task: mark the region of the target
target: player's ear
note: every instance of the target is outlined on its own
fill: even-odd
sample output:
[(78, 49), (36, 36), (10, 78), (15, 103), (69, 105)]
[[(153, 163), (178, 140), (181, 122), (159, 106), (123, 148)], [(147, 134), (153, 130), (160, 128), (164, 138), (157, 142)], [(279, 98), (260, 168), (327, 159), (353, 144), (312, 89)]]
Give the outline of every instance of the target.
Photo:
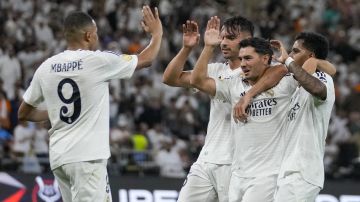
[(317, 58), (315, 56), (315, 53), (311, 52), (310, 53), (309, 57)]
[(84, 34), (84, 39), (86, 42), (90, 42), (91, 38), (91, 35), (92, 33), (88, 31), (87, 30)]
[(269, 63), (268, 62), (270, 59), (270, 55), (266, 54), (262, 56), (263, 62), (263, 64), (268, 65)]

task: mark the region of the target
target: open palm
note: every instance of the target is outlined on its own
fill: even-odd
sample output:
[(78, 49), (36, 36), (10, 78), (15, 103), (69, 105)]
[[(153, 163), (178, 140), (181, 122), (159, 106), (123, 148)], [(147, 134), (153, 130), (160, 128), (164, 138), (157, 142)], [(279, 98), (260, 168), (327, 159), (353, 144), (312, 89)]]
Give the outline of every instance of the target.
[(204, 38), (205, 45), (215, 46), (220, 44), (221, 43), (220, 32), (220, 19), (216, 16), (214, 17), (210, 17), (212, 18), (208, 21), (205, 33)]
[(191, 48), (197, 45), (199, 41), (200, 36), (197, 23), (194, 21), (189, 21), (189, 20), (184, 24), (183, 25), (183, 43), (184, 47), (188, 47)]
[(289, 56), (286, 49), (285, 48), (282, 42), (278, 40), (271, 40), (270, 43), (272, 47), (276, 49), (280, 52), (280, 56), (274, 59), (281, 63), (284, 63), (285, 61)]

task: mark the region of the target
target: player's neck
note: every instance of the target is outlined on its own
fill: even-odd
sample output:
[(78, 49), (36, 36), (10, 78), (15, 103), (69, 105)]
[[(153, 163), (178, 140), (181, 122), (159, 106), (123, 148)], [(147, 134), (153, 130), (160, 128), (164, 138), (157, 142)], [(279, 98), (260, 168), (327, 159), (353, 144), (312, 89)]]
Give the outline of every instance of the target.
[(240, 66), (241, 61), (237, 59), (233, 60), (228, 60), (228, 63), (231, 70), (234, 70), (241, 67)]
[(86, 44), (78, 43), (68, 43), (67, 48), (67, 50), (80, 50), (78, 49), (85, 50), (90, 50), (90, 49)]

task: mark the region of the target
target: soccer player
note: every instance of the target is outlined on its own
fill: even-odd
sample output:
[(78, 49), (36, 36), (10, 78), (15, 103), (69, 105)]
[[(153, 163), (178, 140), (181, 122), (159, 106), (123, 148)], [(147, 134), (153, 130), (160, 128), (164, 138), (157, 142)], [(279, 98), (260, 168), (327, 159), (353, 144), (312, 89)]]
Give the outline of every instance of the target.
[(303, 32), (297, 36), (292, 48), (290, 55), (288, 55), (281, 42), (277, 41), (272, 42), (276, 47), (280, 49), (282, 54), (279, 61), (285, 63), (289, 70), (294, 76), (300, 85), (296, 90), (292, 98), (288, 114), (288, 119), (289, 125), (287, 131), (287, 145), (280, 171), (277, 189), (275, 198), (275, 202), (315, 201), (316, 197), (323, 186), (324, 182), (324, 170), (323, 161), (325, 144), (331, 112), (335, 99), (334, 86), (332, 78), (326, 73), (318, 70), (312, 75), (297, 66), (302, 65), (305, 61), (312, 60), (316, 62), (327, 57), (329, 44), (325, 37), (315, 33), (309, 32)]
[[(95, 22), (88, 14), (81, 12), (73, 12), (66, 17), (64, 23), (64, 33), (67, 43), (67, 50), (49, 58), (41, 64), (35, 73), (32, 82), (23, 96), (24, 100), (20, 107), (18, 116), (20, 120), (26, 120), (35, 122), (44, 121), (50, 119), (51, 124), (50, 135), (50, 166), (59, 184), (64, 202), (75, 201), (111, 201), (111, 196), (106, 167), (110, 155), (109, 144), (109, 80), (114, 79), (122, 79), (131, 77), (136, 70), (149, 66), (158, 54), (163, 32), (157, 8), (154, 15), (149, 6), (143, 6), (142, 11), (143, 15), (142, 28), (153, 36), (149, 44), (139, 55), (119, 55), (109, 52), (97, 51), (98, 42), (97, 27)], [(41, 110), (37, 108), (38, 104), (43, 101), (44, 101), (48, 110)]]
[[(218, 99), (211, 99), (210, 115), (205, 143), (197, 160), (192, 166), (188, 175), (180, 192), (178, 202), (220, 201), (228, 202), (228, 186), (230, 181), (231, 169), (231, 165), (233, 154), (233, 140), (230, 133), (231, 105)], [(220, 47), (223, 55), (227, 62), (223, 63), (213, 63), (207, 64), (208, 72), (208, 76), (212, 78), (230, 79), (233, 77), (238, 77), (241, 73), (239, 55), (239, 42), (244, 39), (252, 37), (254, 29), (252, 22), (241, 16), (235, 16), (224, 21), (221, 31), (221, 40)], [(198, 43), (200, 37), (197, 24), (193, 21), (187, 21), (183, 26), (183, 46), (179, 52), (168, 65), (163, 76), (163, 81), (168, 85), (188, 88), (192, 87), (190, 81), (191, 71), (183, 71), (186, 60), (192, 50)], [(269, 87), (275, 85), (286, 72), (283, 67), (274, 67), (269, 73)]]
[[(249, 117), (247, 123), (238, 123), (232, 122), (231, 132), (235, 146), (232, 164), (232, 173), (229, 188), (229, 201), (259, 201), (264, 202), (273, 200), (277, 177), (280, 167), (281, 161), (285, 147), (284, 142), (284, 135), (287, 110), (290, 103), (290, 98), (297, 86), (297, 82), (289, 76), (285, 76), (275, 87), (255, 97), (249, 109)], [(218, 37), (219, 22), (210, 20), (204, 38), (205, 46), (191, 75), (191, 83), (197, 88), (207, 93), (217, 100), (230, 103), (233, 107), (243, 95), (264, 76), (266, 69), (269, 68), (273, 53), (269, 42), (262, 39), (256, 38), (245, 39), (240, 42), (240, 49), (238, 57), (240, 61), (241, 68), (244, 73), (244, 77), (238, 76), (231, 79), (213, 78), (207, 76), (207, 63), (213, 55), (214, 48), (221, 41)]]

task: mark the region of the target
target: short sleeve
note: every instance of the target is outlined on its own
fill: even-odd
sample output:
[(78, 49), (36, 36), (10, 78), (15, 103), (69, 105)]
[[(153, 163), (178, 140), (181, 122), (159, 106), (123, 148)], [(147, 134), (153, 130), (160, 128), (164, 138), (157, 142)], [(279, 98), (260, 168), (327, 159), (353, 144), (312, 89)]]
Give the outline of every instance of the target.
[(298, 81), (294, 78), (293, 74), (289, 73), (288, 73), (280, 80), (279, 84), (281, 85), (281, 89), (284, 89), (284, 94), (288, 94), (292, 95), (295, 91), (296, 89), (299, 85)]
[(125, 79), (130, 78), (133, 74), (136, 68), (138, 61), (138, 57), (135, 55), (117, 54), (112, 52), (102, 51), (96, 51), (96, 55), (98, 53), (105, 63), (105, 67), (99, 70), (101, 74), (99, 76), (103, 76), (103, 80), (108, 81), (106, 80), (117, 79)]
[(321, 81), (321, 82), (325, 84), (327, 91), (327, 95), (325, 100), (321, 100), (321, 99), (315, 96), (313, 96), (316, 104), (320, 104), (325, 102), (330, 99), (333, 99), (328, 97), (334, 94), (334, 86), (333, 82), (332, 77), (323, 72), (318, 71), (316, 72), (312, 75)]
[(40, 75), (39, 77), (40, 72), (39, 69), (41, 68), (38, 68), (38, 69), (35, 73), (31, 82), (30, 85), (26, 91), (23, 96), (24, 102), (34, 107), (37, 107), (40, 103), (44, 101), (44, 100), (40, 83)]

